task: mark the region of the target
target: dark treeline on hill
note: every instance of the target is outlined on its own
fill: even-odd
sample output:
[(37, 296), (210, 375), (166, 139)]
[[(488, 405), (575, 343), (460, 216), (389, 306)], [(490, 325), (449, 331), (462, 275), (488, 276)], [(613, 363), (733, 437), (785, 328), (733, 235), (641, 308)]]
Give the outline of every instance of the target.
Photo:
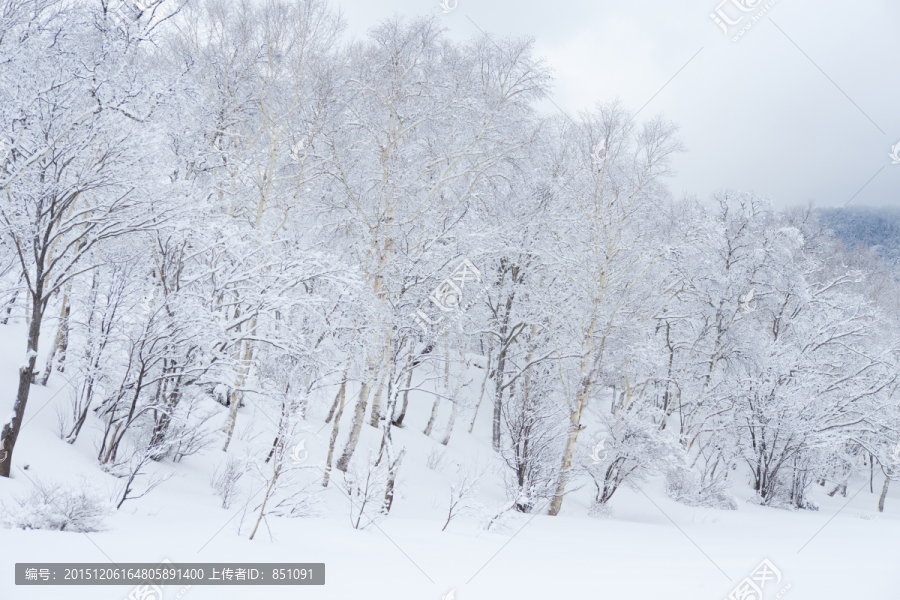
[(848, 207), (841, 210), (832, 208), (820, 210), (822, 220), (849, 247), (866, 246), (874, 250), (888, 263), (895, 267), (900, 266), (900, 208), (886, 207), (861, 207)]

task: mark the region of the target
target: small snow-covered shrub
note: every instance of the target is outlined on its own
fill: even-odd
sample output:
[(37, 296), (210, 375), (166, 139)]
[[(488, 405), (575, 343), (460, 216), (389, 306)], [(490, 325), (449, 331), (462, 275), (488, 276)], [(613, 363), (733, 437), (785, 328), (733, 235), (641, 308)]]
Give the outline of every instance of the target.
[(513, 533), (527, 522), (528, 516), (515, 510), (515, 501), (498, 505), (491, 506), (477, 505), (473, 506), (473, 511), (477, 517), (481, 528), (494, 533), (504, 534)]
[(816, 502), (810, 499), (803, 499), (798, 508), (803, 510), (818, 511), (820, 507)]
[(35, 487), (26, 496), (13, 496), (13, 507), (3, 505), (2, 523), (5, 528), (42, 529), (62, 531), (87, 532), (100, 531), (104, 529), (103, 518), (111, 514), (112, 509), (106, 498), (94, 491), (95, 485), (90, 481), (82, 480), (79, 485), (59, 484), (35, 480)]
[(754, 497), (758, 505), (787, 510), (803, 510), (818, 511), (819, 507), (817, 503), (810, 499), (801, 496), (799, 499), (793, 495), (790, 490), (783, 486), (775, 490), (769, 497), (763, 498), (758, 494)]
[(690, 506), (734, 510), (738, 510), (738, 503), (735, 497), (728, 493), (726, 483), (720, 480), (713, 480), (705, 486), (700, 483), (700, 474), (686, 467), (677, 466), (670, 469), (666, 474), (667, 492), (670, 498)]
[(429, 469), (440, 471), (444, 465), (446, 460), (446, 451), (440, 447), (434, 447), (429, 453), (427, 457), (426, 464)]
[(247, 467), (244, 461), (238, 460), (230, 456), (227, 459), (223, 472), (219, 473), (219, 468), (216, 469), (211, 476), (210, 481), (211, 485), (215, 492), (222, 500), (222, 509), (228, 509), (236, 495), (238, 482), (244, 474)]
[(442, 530), (443, 532), (453, 519), (463, 514), (471, 512), (474, 506), (473, 497), (477, 494), (480, 483), (490, 468), (477, 463), (472, 465), (461, 466), (457, 471), (458, 475), (450, 483), (450, 499), (447, 519)]
[(590, 507), (588, 515), (591, 517), (604, 519), (612, 517), (612, 508), (608, 502), (604, 503), (593, 501)]
[(363, 530), (368, 528), (385, 515), (384, 511), (379, 509), (378, 504), (385, 496), (388, 473), (384, 461), (377, 463), (372, 456), (368, 456), (362, 463), (355, 461), (350, 464), (348, 470), (344, 473), (341, 485), (350, 502), (350, 519), (353, 529)]

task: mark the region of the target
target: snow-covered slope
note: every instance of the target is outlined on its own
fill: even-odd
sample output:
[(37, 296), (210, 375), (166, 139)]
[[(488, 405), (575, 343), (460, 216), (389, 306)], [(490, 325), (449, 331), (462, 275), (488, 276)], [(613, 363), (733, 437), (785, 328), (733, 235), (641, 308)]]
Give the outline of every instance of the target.
[[(227, 599), (440, 599), (452, 590), (458, 600), (490, 599), (597, 598), (714, 600), (724, 598), (765, 558), (782, 572), (782, 582), (766, 589), (768, 599), (790, 584), (784, 596), (795, 599), (898, 598), (900, 547), (900, 494), (892, 490), (883, 515), (875, 510), (881, 480), (876, 478), (874, 495), (865, 480), (854, 481), (846, 497), (828, 497), (820, 487), (813, 494), (820, 511), (789, 511), (761, 507), (745, 502), (752, 495), (747, 486), (734, 486), (741, 503), (737, 512), (683, 506), (665, 497), (662, 480), (654, 479), (640, 490), (623, 489), (612, 499), (613, 516), (603, 519), (588, 517), (589, 489), (578, 491), (568, 499), (560, 516), (522, 515), (498, 532), (485, 531), (473, 515), (455, 518), (444, 532), (449, 492), (458, 464), (492, 464), (489, 411), (482, 410), (472, 435), (463, 424), (450, 440), (443, 468), (433, 471), (425, 463), (444, 432), (434, 431), (430, 439), (422, 434), (432, 403), (424, 396), (412, 398), (405, 429), (395, 431), (396, 444), (409, 450), (400, 472), (397, 496), (390, 517), (363, 531), (350, 527), (348, 500), (334, 483), (323, 493), (318, 517), (292, 519), (268, 517), (272, 536), (264, 525), (253, 541), (247, 539), (254, 518), (241, 508), (244, 498), (225, 510), (210, 486), (210, 474), (227, 459), (218, 441), (203, 453), (182, 460), (175, 475), (142, 498), (128, 501), (107, 521), (108, 531), (85, 533), (0, 529), (0, 599), (114, 600), (127, 598), (133, 586), (16, 587), (12, 576), (15, 562), (157, 562), (168, 559), (174, 562), (325, 562), (326, 584), (320, 587), (240, 587), (200, 586), (166, 589), (166, 598)], [(93, 415), (74, 446), (58, 438), (56, 410), (66, 410), (69, 388), (63, 377), (55, 374), (47, 388), (35, 386), (15, 455), (12, 479), (0, 479), (0, 497), (8, 506), (12, 495), (25, 495), (35, 480), (65, 482), (87, 476), (97, 490), (111, 497), (121, 482), (100, 470), (95, 459), (101, 424)], [(0, 410), (9, 411), (24, 344), (24, 326), (19, 323), (0, 327)], [(327, 408), (320, 406), (306, 422), (308, 464), (323, 464), (330, 428), (322, 420)], [(253, 431), (262, 417), (252, 405), (241, 410), (237, 445), (228, 454), (239, 455), (244, 448), (272, 443)], [(504, 501), (498, 474), (490, 474), (477, 499), (486, 506)], [(378, 431), (365, 425), (360, 450), (377, 449)], [(174, 467), (165, 461), (154, 467), (165, 473)]]

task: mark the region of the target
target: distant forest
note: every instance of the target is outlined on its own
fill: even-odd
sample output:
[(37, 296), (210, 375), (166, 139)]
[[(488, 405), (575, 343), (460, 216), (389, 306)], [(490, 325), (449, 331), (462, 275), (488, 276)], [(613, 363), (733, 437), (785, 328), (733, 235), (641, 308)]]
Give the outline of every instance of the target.
[(895, 267), (900, 267), (900, 208), (879, 207), (849, 207), (842, 209), (820, 209), (821, 220), (850, 247), (862, 245), (872, 248), (887, 262)]

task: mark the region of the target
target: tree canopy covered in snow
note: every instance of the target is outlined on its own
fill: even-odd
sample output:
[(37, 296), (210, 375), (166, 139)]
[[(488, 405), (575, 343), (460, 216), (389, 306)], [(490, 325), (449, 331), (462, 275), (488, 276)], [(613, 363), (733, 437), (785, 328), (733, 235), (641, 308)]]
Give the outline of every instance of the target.
[[(810, 487), (844, 488), (851, 476), (878, 468), (888, 480), (897, 476), (899, 301), (895, 277), (878, 257), (842, 242), (829, 228), (832, 215), (807, 209), (775, 210), (766, 198), (726, 189), (709, 199), (674, 198), (666, 186), (672, 157), (684, 151), (676, 125), (611, 102), (570, 118), (542, 115), (534, 108), (552, 85), (549, 67), (534, 55), (533, 40), (478, 37), (467, 43), (450, 41), (434, 18), (389, 19), (352, 44), (342, 42), (343, 20), (325, 0), (190, 3), (177, 10), (162, 2), (125, 21), (100, 3), (22, 0), (0, 17), (0, 319), (27, 322), (17, 389), (3, 389), (0, 475), (9, 477), (31, 389), (61, 377), (75, 386), (58, 432), (67, 443), (95, 435), (98, 465), (121, 481), (116, 506), (149, 493), (164, 480), (149, 467), (211, 450), (230, 452), (228, 468), (212, 478), (226, 508), (246, 474), (267, 489), (253, 519), (251, 538), (267, 515), (314, 515), (317, 489), (338, 484), (352, 501), (351, 526), (389, 516), (407, 449), (391, 432), (420, 425), (405, 418), (412, 403), (426, 404), (431, 417), (422, 432), (445, 445), (472, 434), (477, 418), (486, 421), (509, 502), (483, 511), (490, 527), (508, 512), (558, 514), (572, 490), (589, 486), (600, 514), (618, 489), (664, 475), (671, 497), (691, 505), (734, 508), (733, 487), (751, 485), (760, 504), (814, 510)], [(487, 467), (461, 464), (445, 525), (468, 508)], [(239, 453), (234, 444), (241, 419), (258, 419), (268, 438), (259, 451)], [(310, 419), (324, 420), (327, 454), (307, 462), (300, 437)], [(859, 220), (847, 211), (836, 220), (844, 232)], [(371, 429), (380, 441), (371, 448), (359, 441)]]

